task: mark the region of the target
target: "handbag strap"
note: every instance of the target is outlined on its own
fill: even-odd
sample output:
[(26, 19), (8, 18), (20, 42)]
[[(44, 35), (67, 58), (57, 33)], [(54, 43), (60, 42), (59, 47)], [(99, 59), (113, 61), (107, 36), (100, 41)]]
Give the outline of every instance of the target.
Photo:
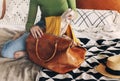
[[(55, 44), (55, 48), (53, 53), (51, 57), (46, 60), (43, 61), (47, 62), (49, 61), (55, 56), (57, 49), (57, 41)], [(37, 39), (36, 42), (36, 55), (39, 60), (43, 60), (39, 55), (38, 51), (38, 47), (39, 39)]]

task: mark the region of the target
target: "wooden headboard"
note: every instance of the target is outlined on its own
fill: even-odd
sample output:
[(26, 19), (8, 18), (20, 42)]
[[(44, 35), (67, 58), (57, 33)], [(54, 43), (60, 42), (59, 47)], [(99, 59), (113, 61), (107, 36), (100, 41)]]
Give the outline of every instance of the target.
[(95, 9), (108, 10), (116, 10), (120, 12), (120, 0), (76, 0), (77, 8), (86, 9)]

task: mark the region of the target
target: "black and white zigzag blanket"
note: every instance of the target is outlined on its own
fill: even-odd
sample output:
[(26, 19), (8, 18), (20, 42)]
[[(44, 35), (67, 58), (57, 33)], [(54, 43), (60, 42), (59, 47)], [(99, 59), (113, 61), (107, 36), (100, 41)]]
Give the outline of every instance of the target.
[(81, 42), (85, 45), (83, 45), (88, 51), (86, 55), (86, 57), (84, 63), (81, 64), (83, 65), (79, 66), (81, 67), (65, 74), (59, 74), (48, 70), (44, 68), (42, 68), (38, 74), (37, 79), (37, 81), (120, 81), (120, 79), (112, 79), (104, 76), (99, 73), (95, 70), (95, 67), (100, 63), (104, 63), (106, 61), (107, 57), (110, 57), (111, 56), (120, 54), (120, 39), (107, 40), (101, 39), (96, 41), (96, 45), (93, 45), (85, 46), (89, 41), (90, 43), (90, 39), (86, 38), (80, 38)]

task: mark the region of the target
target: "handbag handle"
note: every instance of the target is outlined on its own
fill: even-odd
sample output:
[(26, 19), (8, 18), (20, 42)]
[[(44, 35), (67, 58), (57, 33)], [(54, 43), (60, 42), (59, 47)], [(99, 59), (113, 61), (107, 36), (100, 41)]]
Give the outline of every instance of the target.
[[(53, 53), (51, 57), (46, 60), (43, 61), (47, 62), (49, 61), (55, 56), (57, 49), (57, 41), (55, 44), (55, 48)], [(38, 49), (38, 45), (39, 39), (37, 39), (36, 42), (36, 55), (39, 60), (44, 60), (39, 56)]]

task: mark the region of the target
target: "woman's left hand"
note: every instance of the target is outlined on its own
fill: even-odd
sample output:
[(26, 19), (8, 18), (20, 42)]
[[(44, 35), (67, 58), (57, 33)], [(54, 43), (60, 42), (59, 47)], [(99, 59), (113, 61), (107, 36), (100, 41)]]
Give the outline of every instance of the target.
[(44, 34), (43, 33), (42, 29), (38, 26), (35, 26), (31, 27), (30, 31), (33, 37), (36, 38), (40, 37)]

